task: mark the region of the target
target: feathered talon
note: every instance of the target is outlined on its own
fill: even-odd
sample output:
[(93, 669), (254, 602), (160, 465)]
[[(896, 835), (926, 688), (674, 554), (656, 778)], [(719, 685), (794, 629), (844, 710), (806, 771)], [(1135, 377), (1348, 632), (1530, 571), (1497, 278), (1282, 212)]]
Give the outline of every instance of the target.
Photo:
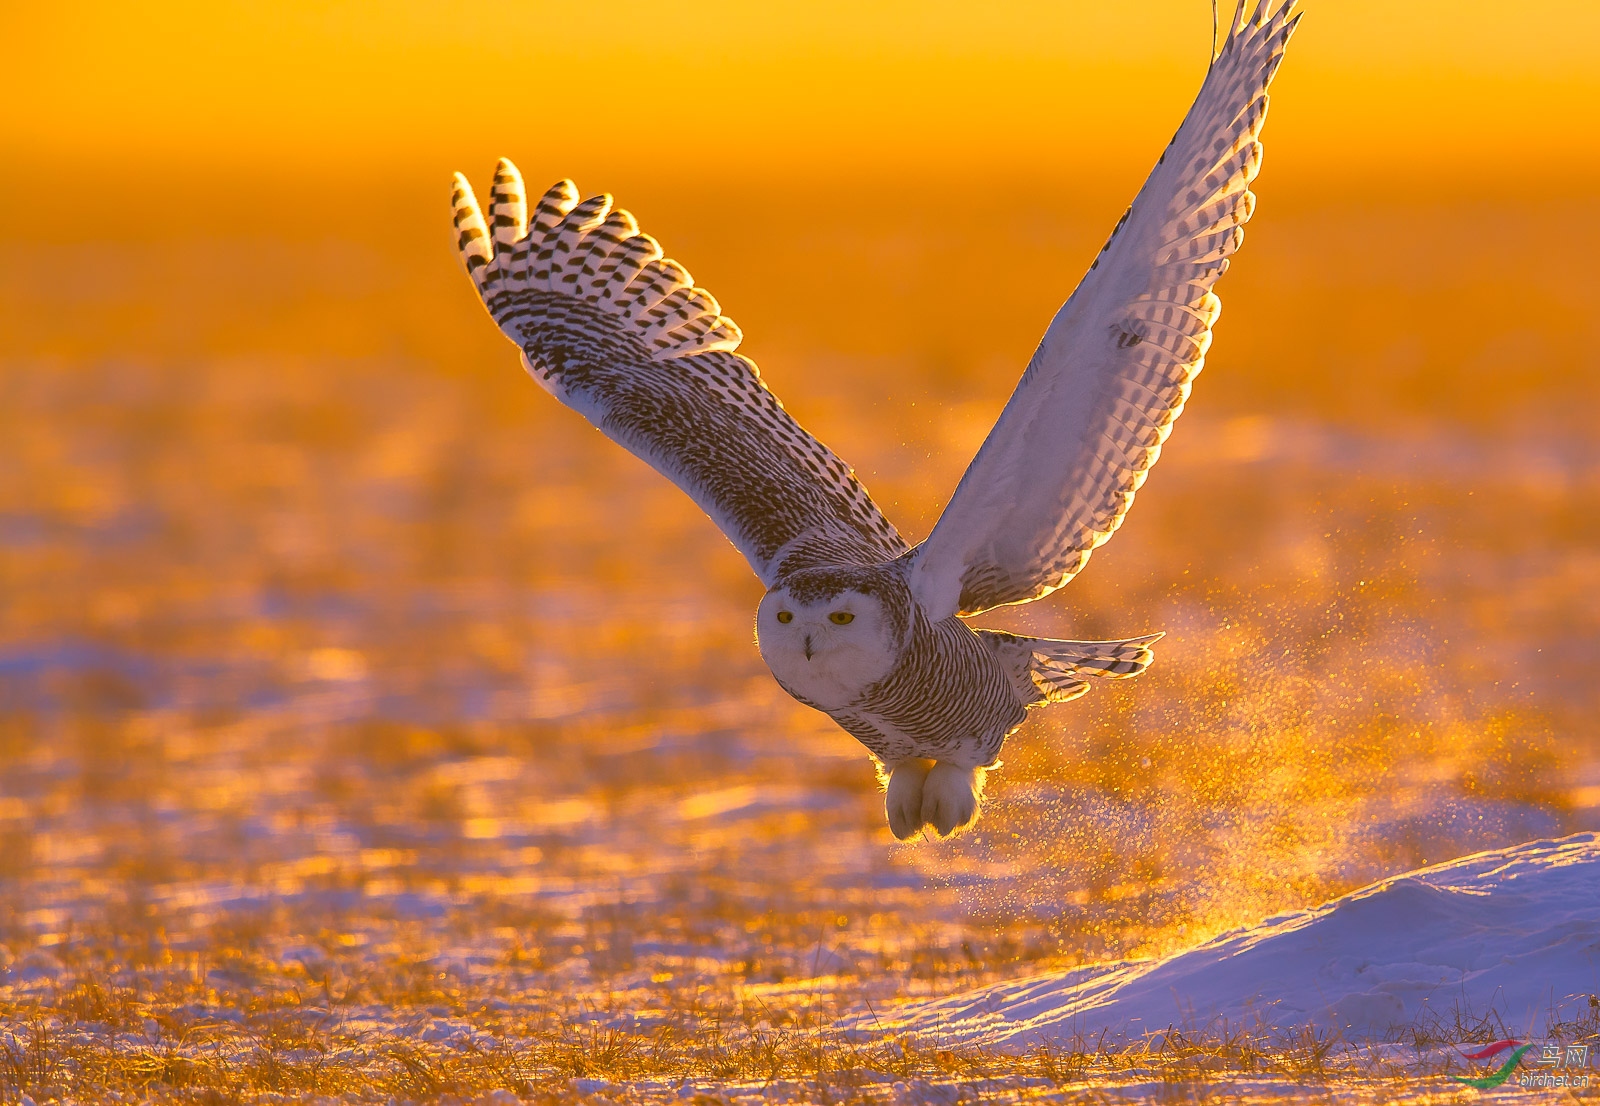
[(922, 817), (931, 824), (941, 837), (949, 837), (972, 825), (978, 818), (986, 772), (981, 768), (963, 768), (939, 761), (930, 771), (924, 786)]
[(886, 814), (891, 831), (896, 838), (903, 841), (914, 837), (921, 831), (927, 820), (924, 814), (924, 785), (934, 761), (923, 758), (910, 758), (897, 764), (890, 773), (885, 798)]

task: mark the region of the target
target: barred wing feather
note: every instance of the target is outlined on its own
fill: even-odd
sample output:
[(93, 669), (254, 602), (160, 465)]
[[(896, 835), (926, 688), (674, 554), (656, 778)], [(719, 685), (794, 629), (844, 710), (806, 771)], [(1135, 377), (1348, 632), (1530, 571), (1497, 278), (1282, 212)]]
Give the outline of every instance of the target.
[(1298, 20), (1292, 0), (1270, 14), (1267, 0), (1241, 0), (1232, 28), (1183, 124), (1080, 285), (1052, 321), (1015, 391), (927, 540), (912, 553), (912, 589), (931, 617), (977, 613), (995, 606), (1038, 599), (1070, 580), (1120, 525), (1202, 368), (1221, 304), (1211, 287), (1226, 270), (1255, 204), (1249, 186), (1261, 163), (1260, 131), (1268, 105), (1267, 89)]
[(763, 382), (754, 363), (734, 352), (743, 335), (710, 294), (700, 287), (606, 194), (581, 201), (571, 181), (558, 182), (530, 209), (518, 170), (504, 159), (497, 168), (487, 221), (465, 179), (457, 174), (453, 199), (458, 251), (486, 306), (504, 333), (522, 349), (525, 367), (542, 387), (679, 486), (717, 523), (768, 586), (784, 572), (813, 563), (877, 563), (906, 553), (906, 544), (844, 462), (797, 423)]

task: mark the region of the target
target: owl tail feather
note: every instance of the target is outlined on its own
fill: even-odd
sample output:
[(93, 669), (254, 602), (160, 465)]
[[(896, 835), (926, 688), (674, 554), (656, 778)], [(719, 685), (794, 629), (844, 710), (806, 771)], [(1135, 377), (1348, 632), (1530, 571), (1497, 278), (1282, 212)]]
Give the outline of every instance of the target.
[(977, 633), (1007, 664), (1024, 705), (1069, 701), (1087, 693), (1091, 679), (1121, 679), (1139, 675), (1153, 660), (1152, 645), (1165, 635), (1160, 632), (1123, 640), (1107, 641), (1071, 641), (1028, 637), (980, 629)]
[(1068, 641), (1048, 639), (1033, 639), (1030, 643), (1032, 656), (1028, 674), (1039, 697), (1036, 701), (1061, 702), (1077, 698), (1088, 691), (1090, 678), (1125, 679), (1145, 671), (1154, 658), (1150, 646), (1165, 635), (1158, 633), (1117, 641)]

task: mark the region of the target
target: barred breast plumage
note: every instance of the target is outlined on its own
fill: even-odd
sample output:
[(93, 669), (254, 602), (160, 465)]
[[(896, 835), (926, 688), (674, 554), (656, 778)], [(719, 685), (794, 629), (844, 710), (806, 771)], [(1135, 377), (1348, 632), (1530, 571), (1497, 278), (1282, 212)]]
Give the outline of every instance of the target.
[(1133, 676), (1149, 665), (1155, 634), (1108, 642), (1058, 641), (969, 628), (963, 618), (1000, 605), (1039, 599), (1071, 579), (1121, 524), (1202, 369), (1221, 304), (1212, 289), (1239, 245), (1255, 204), (1249, 186), (1259, 168), (1268, 87), (1298, 21), (1292, 0), (1271, 12), (1268, 0), (1244, 0), (1183, 124), (1082, 281), (1049, 326), (1015, 391), (927, 540), (910, 548), (843, 461), (791, 418), (738, 347), (743, 335), (709, 295), (605, 194), (582, 201), (571, 181), (558, 182), (530, 210), (520, 173), (506, 160), (497, 168), (487, 221), (465, 179), (457, 174), (453, 199), (458, 251), (486, 306), (541, 386), (676, 483), (721, 527), (768, 589), (757, 611), (757, 645), (779, 683), (795, 698), (828, 713), (873, 753), (887, 782), (886, 811), (894, 835), (906, 839), (928, 826), (947, 836), (976, 819), (986, 773), (1030, 707), (1076, 698), (1096, 679)]

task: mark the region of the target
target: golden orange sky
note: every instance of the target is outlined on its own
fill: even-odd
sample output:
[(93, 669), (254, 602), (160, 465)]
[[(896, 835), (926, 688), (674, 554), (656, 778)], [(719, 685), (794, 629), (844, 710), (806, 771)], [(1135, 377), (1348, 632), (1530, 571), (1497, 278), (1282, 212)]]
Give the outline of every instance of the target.
[[(908, 0), (579, 4), (366, 2), (166, 2), (146, 5), (104, 1), (11, 6), (0, 22), (0, 83), (11, 109), (0, 115), (0, 145), (18, 162), (83, 155), (123, 162), (215, 160), (238, 166), (381, 159), (484, 159), (503, 152), (593, 163), (646, 161), (709, 172), (851, 166), (987, 165), (1063, 171), (1101, 159), (1147, 158), (1171, 132), (1200, 82), (1212, 20), (1208, 0), (1139, 0), (1135, 3)], [(1499, 177), (1593, 168), (1600, 92), (1600, 4), (1592, 0), (1313, 0), (1275, 91), (1277, 109), (1265, 136), (1276, 168), (1487, 172)]]

